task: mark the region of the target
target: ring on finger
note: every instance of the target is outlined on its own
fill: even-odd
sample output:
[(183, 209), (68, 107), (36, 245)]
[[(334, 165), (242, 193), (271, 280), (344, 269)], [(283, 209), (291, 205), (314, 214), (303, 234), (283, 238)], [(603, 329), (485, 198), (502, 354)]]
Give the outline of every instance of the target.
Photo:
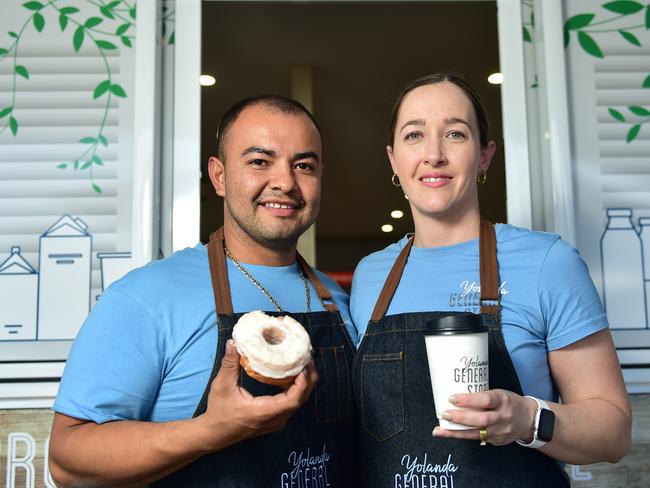
[(487, 443), (488, 437), (487, 427), (486, 426), (479, 428), (479, 435), (480, 445), (484, 447)]

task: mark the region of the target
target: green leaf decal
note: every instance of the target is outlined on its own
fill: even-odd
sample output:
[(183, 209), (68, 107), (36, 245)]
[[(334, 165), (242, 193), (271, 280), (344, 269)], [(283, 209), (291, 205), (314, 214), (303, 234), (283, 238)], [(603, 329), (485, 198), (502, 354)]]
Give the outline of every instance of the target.
[(101, 189), (97, 184), (93, 183), (92, 185), (93, 189), (96, 193), (101, 194), (102, 190)]
[(67, 164), (66, 163), (62, 163), (58, 165), (57, 164), (57, 168), (61, 169), (65, 169), (67, 168)]
[(4, 48), (0, 48), (0, 55), (3, 55), (8, 53), (8, 50)]
[(604, 56), (600, 48), (593, 38), (588, 34), (579, 30), (578, 35), (578, 40), (582, 48), (588, 53), (595, 57), (604, 58)]
[(626, 142), (629, 143), (633, 141), (637, 136), (640, 130), (641, 126), (640, 124), (635, 124), (629, 131), (626, 138)]
[(98, 40), (97, 39), (96, 44), (100, 49), (111, 50), (117, 49), (117, 46), (110, 42), (102, 40)]
[(96, 164), (100, 166), (103, 166), (103, 162), (99, 156), (98, 155), (94, 155), (92, 158), (92, 161)]
[(127, 95), (123, 88), (118, 84), (115, 84), (111, 85), (110, 90), (113, 94), (119, 97), (125, 98), (128, 96)]
[(531, 24), (534, 29), (535, 26), (535, 21), (534, 12), (531, 12), (531, 16), (530, 18)]
[(133, 7), (129, 9), (129, 14), (131, 18), (135, 20), (136, 18), (136, 5), (133, 6)]
[(94, 144), (96, 141), (96, 139), (91, 137), (85, 137), (79, 140), (81, 141), (78, 142), (85, 144)]
[(646, 7), (645, 20), (645, 25), (646, 29), (650, 29), (650, 4)]
[(12, 31), (8, 32), (9, 36), (15, 39), (17, 39), (19, 37), (18, 34)]
[(107, 5), (107, 8), (112, 10), (113, 9), (120, 5), (122, 3), (121, 0), (114, 0)]
[(583, 28), (589, 25), (595, 16), (595, 14), (588, 13), (590, 14), (580, 14), (572, 17), (567, 20), (564, 25), (565, 29), (571, 30), (575, 30)]
[(79, 9), (75, 7), (62, 7), (59, 12), (62, 14), (67, 15), (68, 15), (80, 12), (79, 11)]
[(618, 0), (620, 1), (615, 1), (604, 4), (602, 7), (615, 13), (626, 15), (631, 14), (638, 12), (644, 8), (644, 6), (638, 2), (634, 1), (626, 0)]
[(84, 26), (79, 26), (75, 31), (73, 38), (73, 44), (75, 52), (79, 51), (82, 45), (84, 40), (85, 34)]
[(23, 4), (24, 7), (30, 10), (37, 10), (35, 11), (41, 10), (44, 6), (43, 4), (37, 1), (30, 1)]
[(106, 147), (108, 147), (108, 142), (107, 138), (103, 135), (100, 134), (98, 138), (101, 143), (102, 144)]
[(530, 33), (526, 27), (527, 26), (523, 26), (523, 38), (525, 42), (532, 42), (532, 39)]
[(621, 112), (618, 111), (612, 108), (609, 108), (608, 110), (611, 116), (617, 120), (621, 122), (625, 122), (625, 119)]
[(68, 18), (66, 15), (62, 14), (59, 17), (59, 24), (62, 32), (65, 31), (66, 28), (68, 24)]
[(42, 32), (43, 29), (45, 25), (45, 19), (40, 13), (36, 13), (33, 17), (33, 23), (35, 28), (38, 32)]
[(11, 115), (9, 122), (10, 128), (13, 135), (16, 136), (18, 131), (18, 127), (19, 125), (16, 119), (12, 116)]
[(3, 118), (8, 115), (13, 111), (13, 107), (6, 107), (0, 111), (0, 118)]
[(16, 65), (15, 67), (15, 71), (16, 73), (24, 78), (29, 79), (29, 75), (28, 71), (24, 66), (20, 65)]
[(81, 170), (85, 170), (86, 169), (92, 165), (92, 161), (88, 161), (81, 166)]
[(642, 85), (643, 88), (650, 88), (650, 75), (648, 75), (645, 79)]
[(88, 28), (92, 28), (95, 27), (103, 22), (103, 19), (99, 17), (90, 17), (85, 21), (84, 26)]
[(650, 111), (644, 108), (645, 107), (635, 106), (629, 106), (628, 108), (632, 113), (636, 115), (645, 117), (650, 116)]
[(93, 99), (97, 99), (98, 98), (108, 91), (111, 85), (111, 81), (107, 79), (99, 83), (96, 87), (93, 94)]
[(640, 47), (642, 45), (641, 44), (638, 38), (634, 35), (628, 32), (620, 30), (619, 32), (624, 39), (625, 39), (632, 44), (633, 44)]
[(108, 9), (105, 5), (104, 7), (100, 7), (100, 10), (102, 14), (106, 17), (110, 19), (114, 19), (115, 18), (110, 9)]
[(120, 38), (122, 39), (121, 40), (124, 45), (128, 47), (132, 47), (132, 44), (129, 38), (125, 36), (124, 36)]
[(172, 45), (175, 44), (175, 32), (173, 32), (169, 39), (168, 44), (168, 45)]
[(121, 25), (117, 28), (117, 29), (115, 33), (116, 35), (121, 36), (127, 31), (132, 24), (128, 23), (126, 23)]

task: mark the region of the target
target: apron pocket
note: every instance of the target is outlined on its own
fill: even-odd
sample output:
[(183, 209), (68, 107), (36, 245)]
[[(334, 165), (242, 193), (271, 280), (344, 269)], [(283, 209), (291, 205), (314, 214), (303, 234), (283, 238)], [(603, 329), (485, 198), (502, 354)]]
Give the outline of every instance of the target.
[(314, 360), (317, 371), (319, 375), (319, 379), (314, 390), (314, 398), (316, 417), (316, 421), (320, 423), (334, 422), (346, 419), (349, 415), (351, 398), (350, 393), (350, 374), (344, 346), (339, 346), (315, 348)]
[(363, 355), (362, 360), (361, 383), (361, 426), (381, 442), (403, 431), (405, 427), (404, 417), (403, 370), (403, 352), (391, 354)]

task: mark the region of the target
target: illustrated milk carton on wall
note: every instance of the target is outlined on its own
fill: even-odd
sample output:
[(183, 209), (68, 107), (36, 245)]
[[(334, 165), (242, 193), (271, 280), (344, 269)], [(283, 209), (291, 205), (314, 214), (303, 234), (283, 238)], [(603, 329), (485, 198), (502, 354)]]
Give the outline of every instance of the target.
[(132, 252), (102, 252), (96, 254), (100, 262), (101, 278), (101, 289), (103, 293), (113, 282), (121, 278), (133, 268)]
[(38, 277), (36, 270), (20, 255), (20, 247), (13, 246), (9, 257), (0, 263), (0, 341), (25, 340), (36, 340), (37, 297)]
[(38, 340), (69, 340), (74, 338), (90, 310), (91, 278), (91, 257), (92, 239), (87, 230), (87, 225), (80, 219), (65, 214), (40, 237), (39, 270)]

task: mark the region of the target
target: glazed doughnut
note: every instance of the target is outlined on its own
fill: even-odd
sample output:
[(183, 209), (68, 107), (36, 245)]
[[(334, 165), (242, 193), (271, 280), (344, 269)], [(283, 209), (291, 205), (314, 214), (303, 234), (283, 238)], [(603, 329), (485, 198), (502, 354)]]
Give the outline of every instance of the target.
[(293, 383), (294, 379), (311, 360), (312, 347), (308, 333), (301, 324), (289, 316), (272, 317), (260, 311), (255, 311), (244, 314), (233, 328), (232, 337), (240, 356), (240, 363), (250, 377), (264, 383), (279, 386), (288, 387)]

